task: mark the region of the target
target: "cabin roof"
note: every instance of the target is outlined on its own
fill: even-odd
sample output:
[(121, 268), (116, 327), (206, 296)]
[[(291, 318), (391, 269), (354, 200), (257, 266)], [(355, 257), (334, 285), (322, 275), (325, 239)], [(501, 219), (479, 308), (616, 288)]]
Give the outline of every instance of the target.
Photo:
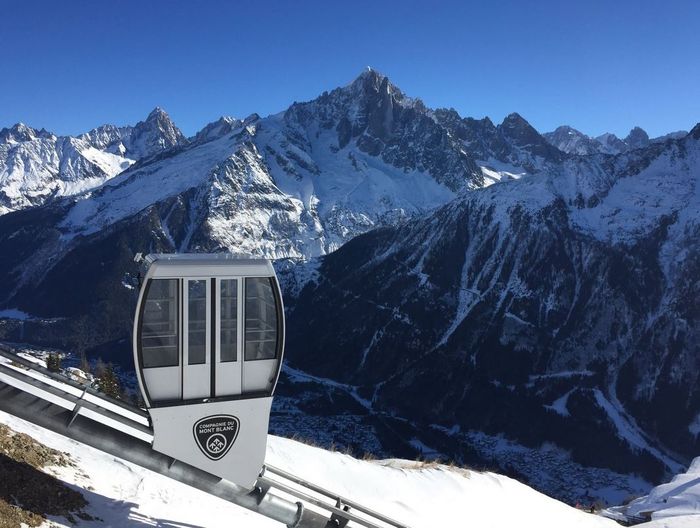
[(233, 261), (237, 263), (259, 263), (268, 260), (260, 258), (255, 258), (250, 255), (246, 255), (229, 253), (181, 253), (167, 254), (153, 253), (144, 257), (144, 261), (149, 265), (157, 261), (160, 263), (165, 262), (171, 262), (175, 264), (182, 262), (188, 265), (199, 262), (208, 264), (229, 263)]
[[(159, 269), (158, 276), (168, 269), (170, 274), (199, 272), (210, 273), (224, 273), (226, 268), (235, 268), (245, 275), (252, 274), (275, 275), (269, 259), (255, 258), (249, 255), (226, 253), (198, 253), (154, 254), (146, 255), (141, 262), (144, 273), (151, 269)], [(179, 269), (183, 271), (175, 271)], [(211, 270), (207, 272), (203, 270)]]

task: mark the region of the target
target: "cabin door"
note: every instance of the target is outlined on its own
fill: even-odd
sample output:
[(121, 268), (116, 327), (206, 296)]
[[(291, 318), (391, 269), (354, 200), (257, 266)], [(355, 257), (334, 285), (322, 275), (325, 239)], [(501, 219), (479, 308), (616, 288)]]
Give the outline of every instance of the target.
[(211, 397), (211, 280), (203, 278), (184, 278), (183, 283), (182, 305), (183, 309), (183, 339), (182, 396), (183, 400)]
[(182, 285), (183, 340), (182, 369), (182, 399), (218, 398), (267, 391), (274, 380), (278, 363), (277, 352), (278, 326), (278, 316), (272, 281), (269, 277), (260, 278), (220, 277), (216, 278), (184, 278)]
[(243, 320), (241, 316), (243, 305), (243, 281), (239, 278), (218, 278), (213, 280), (216, 294), (215, 304), (215, 322), (214, 335), (217, 336), (215, 350), (213, 355), (215, 364), (214, 375), (214, 396), (219, 397), (240, 395), (242, 391), (242, 346)]

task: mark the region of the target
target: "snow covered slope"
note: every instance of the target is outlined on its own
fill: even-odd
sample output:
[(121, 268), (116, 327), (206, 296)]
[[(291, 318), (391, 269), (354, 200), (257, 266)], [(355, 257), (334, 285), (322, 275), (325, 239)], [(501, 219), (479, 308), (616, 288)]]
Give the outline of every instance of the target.
[(105, 125), (77, 137), (57, 136), (44, 130), (36, 130), (21, 123), (0, 131), (0, 215), (16, 210), (45, 203), (58, 197), (76, 195), (96, 187), (128, 168), (137, 160), (149, 157), (159, 152), (188, 142), (162, 109), (156, 108), (145, 120), (132, 127), (120, 127)]
[[(460, 190), (483, 186), (481, 171), (444, 128), (436, 124), (419, 101), (408, 98), (379, 73), (367, 71), (352, 83), (306, 103), (295, 103), (287, 111), (263, 119), (254, 114), (244, 121), (223, 119), (204, 128), (189, 147), (176, 154), (139, 164), (94, 193), (79, 200), (61, 224), (69, 236), (94, 233), (141, 212), (149, 206), (179, 197), (191, 190), (199, 197), (191, 216), (190, 232), (206, 232), (209, 246), (273, 257), (312, 257), (332, 251), (349, 239), (377, 225), (389, 225), (444, 204)], [(179, 251), (190, 249), (191, 236), (174, 245)], [(176, 230), (164, 218), (163, 233)]]
[(381, 229), (357, 238), (323, 259), (313, 279), (295, 301), (288, 320), (288, 359), (295, 368), (348, 385), (370, 402), (373, 410), (422, 424), (425, 432), (437, 425), (449, 432), (429, 446), (454, 458), (471, 443), (467, 433), (477, 430), (536, 448), (550, 442), (569, 452), (575, 462), (641, 476), (653, 484), (676, 472), (699, 448), (696, 422), (700, 409), (700, 354), (700, 282), (700, 124), (684, 138), (635, 150), (615, 157), (599, 155), (571, 159), (527, 177), (467, 193), (432, 214), (392, 229)]
[(645, 528), (694, 528), (700, 526), (700, 457), (694, 459), (687, 471), (677, 475), (669, 482), (655, 487), (648, 495), (634, 500), (626, 505), (610, 509), (611, 517), (618, 518), (636, 520), (651, 518), (651, 522), (640, 525)]
[[(287, 439), (271, 436), (268, 441), (267, 462), (349, 498), (415, 528), (458, 525), (478, 526), (482, 528), (601, 528), (618, 526), (612, 521), (579, 511), (543, 495), (512, 479), (491, 473), (482, 473), (437, 465), (427, 465), (403, 460), (361, 461), (339, 453), (326, 451)], [(89, 503), (85, 511), (103, 521), (78, 521), (77, 526), (198, 526), (204, 527), (243, 526), (249, 528), (278, 527), (278, 523), (149, 471), (18, 419), (5, 413), (0, 413), (0, 420), (16, 431), (28, 434), (43, 444), (69, 454), (76, 463), (75, 467), (54, 468), (55, 474), (62, 480), (77, 487)], [(54, 517), (51, 526), (76, 526)]]
[[(114, 250), (103, 246), (105, 238), (123, 238), (123, 251), (228, 251), (278, 258), (310, 258), (328, 253), (355, 236), (380, 225), (394, 225), (446, 203), (460, 192), (484, 186), (483, 172), (450, 131), (438, 123), (420, 101), (407, 97), (378, 72), (368, 71), (349, 84), (306, 103), (295, 103), (285, 112), (265, 118), (253, 115), (244, 120), (223, 119), (208, 126), (191, 141), (143, 159), (102, 185), (74, 197), (54, 201), (51, 207), (1, 220), (0, 238), (12, 245), (1, 250), (14, 256), (0, 266), (14, 276), (0, 278), (0, 303), (17, 293), (61, 267), (71, 252)], [(89, 139), (100, 147), (128, 154), (130, 147), (119, 129), (105, 127)], [(180, 141), (160, 124), (161, 114), (155, 110), (146, 122), (161, 135)], [(50, 253), (51, 259), (22, 260), (24, 256)]]
[[(348, 85), (332, 90), (309, 102), (295, 103), (285, 111), (262, 119), (255, 113), (243, 121), (225, 117), (208, 125), (190, 141), (186, 141), (161, 109), (154, 110), (145, 121), (133, 127), (104, 126), (71, 140), (89, 146), (86, 159), (110, 172), (97, 183), (102, 183), (126, 166), (113, 160), (140, 160), (137, 164), (98, 188), (92, 179), (83, 185), (81, 195), (56, 205), (68, 210), (58, 225), (62, 241), (106, 230), (123, 220), (135, 221), (150, 208), (166, 209), (155, 231), (172, 245), (171, 250), (225, 249), (274, 257), (308, 258), (328, 253), (355, 236), (377, 226), (392, 225), (443, 205), (462, 191), (476, 189), (503, 179), (516, 178), (550, 162), (561, 161), (565, 155), (546, 142), (521, 116), (510, 114), (499, 127), (461, 118), (454, 111), (430, 110), (419, 100), (406, 96), (384, 76), (370, 68)], [(41, 182), (26, 169), (11, 177), (28, 182), (16, 189), (8, 183), (16, 209), (62, 195), (76, 193), (78, 188), (33, 198), (33, 185), (46, 191), (63, 180), (45, 159), (36, 163), (47, 172)], [(172, 214), (175, 206), (186, 209), (185, 215)]]
[(11, 128), (0, 131), (0, 214), (30, 206), (41, 204), (54, 197), (76, 194), (99, 185), (111, 177), (127, 168), (134, 161), (118, 155), (96, 149), (87, 141), (70, 137), (58, 137), (43, 131), (37, 131), (20, 123)]
[[(121, 229), (139, 231), (137, 226), (157, 237), (160, 251), (232, 251), (278, 258), (312, 258), (333, 251), (352, 238), (377, 226), (394, 225), (443, 205), (464, 191), (476, 189), (497, 181), (517, 178), (549, 163), (559, 162), (566, 156), (546, 142), (522, 117), (512, 113), (497, 128), (487, 121), (463, 119), (453, 111), (427, 109), (420, 100), (406, 96), (383, 75), (369, 68), (352, 82), (308, 102), (295, 103), (285, 111), (262, 119), (255, 113), (243, 121), (225, 117), (208, 125), (188, 142), (160, 108), (134, 127), (103, 126), (76, 138), (56, 138), (44, 132), (3, 131), (13, 150), (4, 157), (11, 160), (20, 151), (48, 143), (46, 156), (34, 156), (36, 167), (13, 165), (6, 176), (7, 211), (55, 200), (52, 219), (38, 238), (50, 237), (51, 245), (33, 250), (53, 254), (51, 261), (32, 261), (7, 293), (43, 275), (88, 235), (104, 236)], [(86, 169), (65, 175), (51, 165), (54, 145), (44, 136), (81, 145), (79, 158), (100, 177), (86, 178)], [(135, 160), (140, 160), (117, 177), (112, 177)], [(82, 192), (72, 200), (55, 198)], [(37, 224), (31, 215), (19, 220)]]
[(161, 107), (156, 107), (145, 119), (132, 126), (119, 127), (112, 125), (103, 125), (77, 137), (80, 139), (86, 141), (95, 148), (116, 154), (134, 160), (139, 160), (147, 158), (169, 149), (187, 144), (188, 140), (175, 125), (167, 113)]

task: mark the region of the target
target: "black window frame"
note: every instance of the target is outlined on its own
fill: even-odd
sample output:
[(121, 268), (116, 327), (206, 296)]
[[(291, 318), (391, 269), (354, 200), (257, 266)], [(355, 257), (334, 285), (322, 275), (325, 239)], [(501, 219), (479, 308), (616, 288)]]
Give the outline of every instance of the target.
[[(281, 348), (281, 334), (283, 331), (283, 319), (284, 315), (282, 309), (282, 304), (280, 295), (278, 285), (274, 277), (244, 277), (243, 286), (243, 346), (242, 357), (244, 362), (267, 361), (280, 361), (282, 353)], [(274, 349), (275, 353), (273, 357), (259, 358), (248, 359), (246, 355), (247, 349), (246, 329), (247, 319), (246, 311), (248, 280), (253, 279), (268, 279), (272, 291), (276, 317), (275, 332), (275, 344)]]
[[(203, 365), (207, 363), (207, 356), (211, 356), (211, 352), (207, 354), (207, 340), (213, 320), (208, 321), (206, 316), (207, 304), (207, 298), (209, 282), (208, 278), (189, 278), (184, 280), (183, 293), (186, 286), (187, 290), (187, 299), (188, 303), (187, 310), (187, 341), (185, 344), (187, 347), (187, 363), (185, 364), (183, 357), (183, 367), (190, 366)], [(192, 320), (190, 313), (191, 291), (190, 289), (191, 283), (201, 282), (204, 283), (204, 299), (198, 299), (204, 302), (204, 327), (201, 331), (204, 335), (204, 350), (202, 355), (203, 361), (193, 362), (190, 349), (191, 329), (190, 327)], [(184, 316), (184, 301), (183, 303), (183, 318)], [(184, 355), (184, 347), (181, 354)], [(184, 331), (184, 323), (183, 328)]]
[[(181, 367), (182, 359), (182, 348), (183, 344), (182, 340), (181, 315), (182, 317), (180, 303), (181, 291), (180, 279), (174, 278), (154, 278), (148, 280), (144, 293), (139, 313), (138, 334), (137, 338), (138, 349), (139, 369), (149, 369), (168, 368)], [(143, 327), (145, 310), (148, 303), (148, 299), (152, 285), (155, 280), (175, 281), (176, 286), (175, 299), (176, 307), (177, 311), (175, 319), (177, 332), (176, 336), (177, 346), (177, 363), (173, 364), (147, 366), (145, 360), (143, 346)]]
[[(223, 310), (221, 305), (223, 300), (223, 281), (235, 281), (235, 298), (236, 302), (234, 308), (236, 316), (234, 351), (233, 359), (223, 359), (223, 346), (219, 346), (219, 363), (233, 363), (239, 361), (239, 357), (240, 353), (238, 345), (239, 336), (238, 333), (238, 325), (241, 314), (238, 313), (238, 306), (239, 302), (238, 295), (238, 285), (242, 278), (243, 277), (220, 277), (216, 279), (219, 283), (219, 296), (220, 296), (218, 309), (219, 311), (219, 334), (218, 338), (220, 343), (222, 340), (223, 331), (222, 318)], [(212, 319), (212, 323), (214, 323), (215, 319)]]

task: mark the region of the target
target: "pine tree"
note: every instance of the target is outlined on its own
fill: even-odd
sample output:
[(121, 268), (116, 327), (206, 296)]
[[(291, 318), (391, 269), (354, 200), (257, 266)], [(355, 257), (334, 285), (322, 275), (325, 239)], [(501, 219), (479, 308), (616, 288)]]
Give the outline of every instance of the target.
[(51, 372), (58, 373), (61, 369), (61, 356), (57, 353), (49, 353), (49, 354), (46, 360), (46, 368)]
[(111, 363), (104, 364), (100, 358), (96, 368), (97, 379), (100, 391), (113, 398), (121, 399), (123, 391), (120, 383), (113, 366)]

